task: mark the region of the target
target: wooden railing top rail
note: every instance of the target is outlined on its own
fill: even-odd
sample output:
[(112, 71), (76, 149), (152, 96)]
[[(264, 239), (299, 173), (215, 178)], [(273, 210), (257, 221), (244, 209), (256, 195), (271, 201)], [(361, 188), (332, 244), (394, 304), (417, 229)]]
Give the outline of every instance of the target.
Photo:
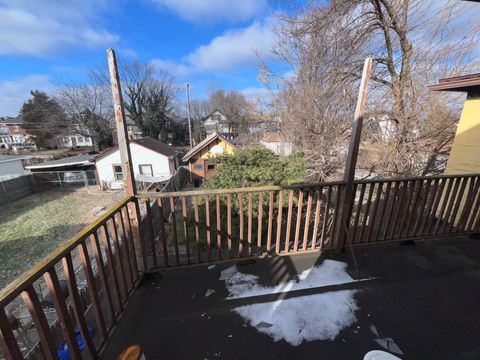
[(334, 181), (336, 182), (313, 183), (302, 183), (289, 185), (275, 186), (246, 187), (244, 188), (228, 188), (222, 189), (202, 190), (184, 191), (160, 193), (152, 192), (140, 193), (136, 195), (139, 198), (162, 198), (186, 196), (208, 195), (227, 194), (245, 193), (274, 191), (287, 190), (301, 189), (314, 188), (340, 185), (345, 183), (342, 181)]
[[(146, 192), (138, 193), (135, 197), (142, 198), (163, 198), (187, 196), (215, 195), (220, 194), (230, 194), (243, 193), (260, 192), (314, 188), (341, 185), (346, 183), (343, 181), (332, 181), (334, 182), (311, 183), (303, 183), (279, 186), (264, 186), (256, 187), (234, 188), (217, 189), (207, 190), (180, 191), (174, 192)], [(473, 174), (457, 174), (447, 175), (425, 176), (420, 176), (384, 179), (373, 179), (355, 180), (354, 184), (373, 183), (385, 183), (401, 181), (426, 180), (431, 179), (440, 179), (455, 178), (480, 176), (480, 174), (477, 173)]]
[(38, 279), (49, 269), (57, 263), (84, 240), (105, 223), (120, 209), (131, 201), (134, 197), (128, 196), (123, 199), (113, 207), (108, 210), (95, 221), (85, 228), (75, 236), (54, 250), (54, 251), (28, 271), (11, 283), (0, 292), (0, 307), (5, 307), (23, 291), (30, 285)]

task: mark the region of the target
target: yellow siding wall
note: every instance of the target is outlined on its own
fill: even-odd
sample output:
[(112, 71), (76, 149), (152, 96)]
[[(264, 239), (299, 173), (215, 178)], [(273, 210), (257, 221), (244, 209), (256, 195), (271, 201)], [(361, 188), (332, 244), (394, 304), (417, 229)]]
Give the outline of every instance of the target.
[(220, 146), (225, 149), (224, 153), (231, 154), (235, 151), (235, 149), (231, 144), (224, 141), (220, 139), (218, 139), (215, 141), (207, 147), (201, 150), (200, 157), (203, 159), (207, 159), (212, 155), (210, 152), (211, 148), (215, 146)]
[[(470, 98), (465, 101), (464, 106), (458, 126), (455, 138), (447, 164), (445, 174), (459, 174), (480, 173), (480, 97)], [(454, 221), (455, 226), (457, 224), (463, 211), (466, 200), (466, 195), (464, 195), (461, 200), (458, 213)], [(445, 201), (446, 193), (445, 189), (441, 202)], [(466, 189), (468, 190), (471, 182), (467, 182)], [(440, 216), (440, 210), (437, 210), (437, 216)]]
[(445, 174), (455, 174), (480, 173), (480, 97), (472, 99), (466, 99), (455, 138), (447, 164)]

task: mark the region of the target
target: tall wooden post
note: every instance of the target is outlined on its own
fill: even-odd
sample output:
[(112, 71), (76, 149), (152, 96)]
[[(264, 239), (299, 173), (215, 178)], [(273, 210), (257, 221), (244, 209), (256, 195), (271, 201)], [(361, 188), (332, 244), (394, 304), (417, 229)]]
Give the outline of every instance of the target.
[(336, 199), (341, 202), (338, 225), (336, 231), (336, 238), (335, 245), (337, 254), (343, 250), (346, 238), (348, 235), (348, 223), (351, 213), (355, 195), (353, 192), (355, 171), (358, 155), (364, 116), (366, 105), (369, 81), (371, 76), (372, 68), (372, 58), (369, 57), (365, 59), (356, 108), (352, 126), (352, 132), (344, 175), (345, 189), (343, 193), (342, 199)]
[[(122, 96), (121, 87), (116, 58), (114, 50), (110, 48), (107, 50), (110, 78), (113, 100), (114, 112), (122, 169), (125, 195), (130, 196), (136, 196), (136, 185), (134, 175), (133, 165), (129, 142)], [(131, 201), (128, 206), (132, 228), (135, 235), (135, 246), (137, 249), (136, 254), (141, 253), (142, 257), (143, 271), (147, 270), (146, 256), (144, 242), (142, 238), (139, 223), (140, 216), (138, 199), (135, 199), (133, 203)]]

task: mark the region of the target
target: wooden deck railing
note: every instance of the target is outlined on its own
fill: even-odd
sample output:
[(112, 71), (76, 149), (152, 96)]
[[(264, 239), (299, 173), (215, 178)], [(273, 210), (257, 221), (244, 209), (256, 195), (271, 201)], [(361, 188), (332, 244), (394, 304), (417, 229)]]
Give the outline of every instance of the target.
[[(0, 293), (0, 349), (6, 359), (21, 359), (33, 353), (34, 358), (55, 358), (64, 344), (73, 359), (84, 358), (87, 353), (93, 358), (98, 358), (124, 310), (140, 278), (140, 272), (147, 262), (147, 269), (221, 261), (231, 259), (293, 254), (338, 249), (338, 240), (347, 247), (479, 232), (480, 194), (480, 174), (379, 180), (355, 181), (352, 204), (342, 204), (346, 185), (342, 182), (234, 189), (142, 194), (126, 198), (88, 227)], [(133, 206), (135, 211), (144, 215), (135, 238), (143, 240), (134, 244), (134, 233), (127, 206)], [(20, 318), (29, 318), (25, 328), (31, 341), (25, 341), (25, 333), (18, 330)], [(339, 208), (344, 205), (349, 209), (344, 222), (340, 221)], [(137, 255), (143, 263), (137, 265)], [(346, 228), (341, 232), (342, 222)]]
[[(147, 215), (148, 225), (147, 250), (152, 268), (216, 261), (244, 257), (286, 254), (334, 249), (340, 225), (337, 218), (345, 182), (216, 190), (138, 194)], [(479, 175), (457, 175), (453, 176), (417, 177), (399, 179), (355, 181), (353, 202), (346, 217), (347, 231), (344, 246), (358, 246), (377, 243), (472, 233), (479, 230), (480, 183)]]
[[(131, 203), (137, 204), (135, 197), (127, 197), (75, 237), (54, 251), (44, 260), (0, 292), (0, 349), (6, 359), (23, 359), (27, 354), (36, 358), (56, 359), (62, 350), (62, 344), (66, 345), (72, 359), (83, 359), (86, 351), (93, 358), (97, 358), (110, 336), (124, 309), (139, 279), (139, 273), (137, 263), (131, 223), (127, 207)], [(21, 335), (18, 327), (18, 318), (25, 318), (31, 316), (26, 329)], [(78, 340), (81, 336), (84, 347), (83, 351)], [(90, 330), (95, 328), (95, 336)]]

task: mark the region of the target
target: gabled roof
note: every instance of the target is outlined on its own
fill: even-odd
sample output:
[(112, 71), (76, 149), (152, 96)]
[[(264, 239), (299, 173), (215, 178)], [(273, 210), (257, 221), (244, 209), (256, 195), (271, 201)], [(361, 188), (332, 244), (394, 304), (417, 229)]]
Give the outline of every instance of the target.
[(213, 142), (218, 139), (223, 141), (229, 144), (234, 148), (238, 148), (218, 133), (214, 132), (186, 153), (182, 159), (183, 162), (187, 161), (196, 154)]
[(79, 155), (73, 156), (59, 159), (26, 166), (26, 169), (36, 169), (51, 168), (68, 166), (79, 165), (92, 165), (91, 161), (98, 155), (96, 154), (81, 154)]
[(212, 111), (207, 115), (201, 119), (201, 121), (205, 121), (208, 118), (213, 114), (216, 112), (218, 112), (222, 115), (225, 116), (220, 110), (216, 109), (215, 109)]
[[(164, 155), (168, 157), (173, 157), (177, 152), (173, 148), (166, 144), (150, 137), (146, 137), (140, 139), (130, 140), (130, 143), (134, 143), (141, 146), (158, 153)], [(118, 150), (118, 146), (114, 146), (104, 151), (95, 157), (95, 161), (100, 159)]]

